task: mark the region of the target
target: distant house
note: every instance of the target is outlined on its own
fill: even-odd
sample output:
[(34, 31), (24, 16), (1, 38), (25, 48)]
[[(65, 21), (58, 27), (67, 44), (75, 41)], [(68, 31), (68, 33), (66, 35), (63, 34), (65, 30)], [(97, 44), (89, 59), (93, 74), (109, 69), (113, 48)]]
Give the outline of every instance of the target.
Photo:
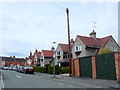
[(0, 57), (0, 66), (9, 66), (14, 67), (21, 66), (25, 66), (26, 64), (26, 60), (23, 58), (16, 58), (15, 56), (11, 57), (13, 56), (9, 57)]
[[(67, 44), (58, 44), (57, 48), (56, 49), (56, 60), (58, 63), (60, 67), (65, 67), (69, 66), (69, 56), (68, 58), (69, 52), (69, 45)], [(74, 43), (73, 39), (71, 39), (71, 49)], [(72, 55), (71, 54), (71, 56), (72, 56)]]
[(30, 66), (33, 67), (34, 65), (34, 54), (33, 56), (31, 51), (30, 54), (27, 58), (26, 56), (26, 60), (27, 62), (26, 66)]
[(51, 60), (53, 60), (53, 56), (54, 52), (51, 50), (42, 50), (40, 57), (40, 66), (43, 67), (46, 65), (44, 64), (50, 64)]
[(98, 53), (101, 48), (108, 48), (112, 51), (115, 51), (120, 50), (120, 48), (116, 41), (115, 40), (111, 35), (109, 36), (108, 36), (101, 38), (96, 38), (96, 32), (93, 30), (94, 31), (90, 33), (90, 37), (83, 36), (77, 35), (76, 40), (75, 38), (75, 42), (72, 49), (72, 54), (73, 58), (76, 58), (81, 57), (94, 55)]
[(37, 48), (34, 54), (34, 66), (40, 66), (40, 58), (41, 52), (38, 52)]

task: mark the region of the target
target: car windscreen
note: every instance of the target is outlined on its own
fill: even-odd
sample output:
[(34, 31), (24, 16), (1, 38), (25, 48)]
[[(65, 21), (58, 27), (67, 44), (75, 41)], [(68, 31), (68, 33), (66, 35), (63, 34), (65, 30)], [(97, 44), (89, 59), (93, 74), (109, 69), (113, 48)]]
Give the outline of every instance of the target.
[(25, 67), (25, 69), (33, 69), (33, 67)]

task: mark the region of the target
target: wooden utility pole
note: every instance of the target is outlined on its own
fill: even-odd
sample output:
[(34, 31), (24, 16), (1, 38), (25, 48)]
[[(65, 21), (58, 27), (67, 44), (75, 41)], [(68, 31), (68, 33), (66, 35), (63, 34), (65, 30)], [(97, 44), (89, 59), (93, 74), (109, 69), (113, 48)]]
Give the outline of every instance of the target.
[(69, 17), (69, 9), (67, 7), (66, 11), (67, 15), (67, 19), (68, 31), (68, 38), (69, 50), (69, 54), (68, 52), (69, 56), (68, 54), (69, 58), (69, 63), (70, 71), (69, 75), (71, 78), (71, 50), (70, 37), (70, 30)]

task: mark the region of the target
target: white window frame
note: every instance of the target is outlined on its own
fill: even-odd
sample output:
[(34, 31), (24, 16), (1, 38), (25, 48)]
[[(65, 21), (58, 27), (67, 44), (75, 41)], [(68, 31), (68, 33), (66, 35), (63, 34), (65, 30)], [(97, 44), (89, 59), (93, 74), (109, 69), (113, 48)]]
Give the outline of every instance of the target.
[(75, 46), (75, 52), (80, 51), (82, 51), (82, 45), (79, 45)]

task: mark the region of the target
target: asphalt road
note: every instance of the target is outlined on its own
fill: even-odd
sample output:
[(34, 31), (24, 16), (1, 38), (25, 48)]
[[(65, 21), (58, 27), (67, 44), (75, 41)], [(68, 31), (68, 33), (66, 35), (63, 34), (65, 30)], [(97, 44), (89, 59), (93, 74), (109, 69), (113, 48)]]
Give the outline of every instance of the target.
[(43, 76), (32, 74), (25, 74), (16, 72), (16, 71), (3, 70), (1, 71), (3, 76), (4, 88), (80, 88), (80, 86), (78, 85), (73, 84), (65, 82), (61, 80), (53, 78), (48, 78)]

